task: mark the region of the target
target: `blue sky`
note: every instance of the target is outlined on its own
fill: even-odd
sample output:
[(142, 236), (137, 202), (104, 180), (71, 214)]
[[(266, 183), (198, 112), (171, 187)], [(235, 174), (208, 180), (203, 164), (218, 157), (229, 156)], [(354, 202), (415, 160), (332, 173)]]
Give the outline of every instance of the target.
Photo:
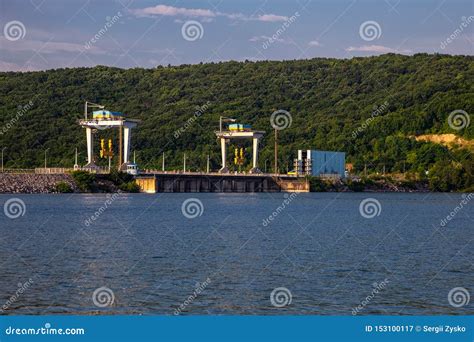
[(474, 51), (474, 0), (356, 0), (238, 1), (220, 0), (198, 1), (166, 1), (114, 0), (108, 1), (68, 0), (26, 0), (14, 1), (0, 0), (0, 71), (24, 71), (83, 66), (107, 65), (124, 68), (184, 64), (233, 60), (278, 60), (323, 57), (347, 58), (393, 52), (408, 54), (421, 52), (472, 55)]

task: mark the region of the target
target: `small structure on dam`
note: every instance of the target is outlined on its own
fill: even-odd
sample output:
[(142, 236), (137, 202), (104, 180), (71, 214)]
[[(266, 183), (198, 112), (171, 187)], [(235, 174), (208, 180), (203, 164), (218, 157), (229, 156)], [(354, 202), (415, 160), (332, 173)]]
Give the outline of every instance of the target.
[(302, 176), (306, 175), (322, 177), (341, 178), (345, 178), (345, 152), (333, 151), (309, 150), (298, 150), (298, 158), (294, 160), (295, 173)]
[(226, 118), (221, 116), (220, 119), (219, 131), (214, 132), (220, 142), (221, 150), (222, 166), (218, 173), (228, 173), (229, 171), (227, 164), (227, 152), (226, 145), (232, 140), (252, 139), (253, 146), (252, 163), (252, 167), (249, 172), (255, 174), (261, 173), (258, 167), (258, 148), (259, 142), (265, 133), (264, 131), (253, 131), (250, 125), (237, 123), (228, 125), (227, 130), (223, 130), (222, 122), (235, 122), (236, 120), (232, 118)]
[[(118, 128), (119, 132), (119, 146), (118, 169), (128, 171), (137, 166), (130, 162), (130, 154), (131, 132), (132, 128), (136, 127), (140, 120), (129, 119), (124, 117), (123, 113), (119, 112), (113, 112), (106, 110), (104, 106), (89, 102), (85, 102), (84, 113), (84, 119), (79, 121), (79, 124), (86, 129), (87, 149), (87, 158), (88, 162), (85, 167), (88, 169), (96, 169), (99, 167), (95, 164), (94, 151), (94, 134), (98, 131), (113, 128)], [(88, 108), (98, 108), (101, 110), (93, 111), (92, 118), (88, 118)], [(111, 148), (110, 149), (105, 157), (109, 157), (109, 162), (113, 154)]]

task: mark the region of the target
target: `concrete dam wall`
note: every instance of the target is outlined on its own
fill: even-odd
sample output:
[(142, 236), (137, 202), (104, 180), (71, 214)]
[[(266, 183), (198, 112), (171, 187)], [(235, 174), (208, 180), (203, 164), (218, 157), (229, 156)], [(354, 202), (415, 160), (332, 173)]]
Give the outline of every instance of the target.
[(279, 192), (283, 191), (292, 192), (309, 192), (309, 184), (306, 179), (288, 176), (252, 175), (211, 174), (177, 174), (157, 173), (137, 176), (136, 181), (143, 192), (153, 193), (160, 192), (237, 192), (241, 193), (250, 192)]

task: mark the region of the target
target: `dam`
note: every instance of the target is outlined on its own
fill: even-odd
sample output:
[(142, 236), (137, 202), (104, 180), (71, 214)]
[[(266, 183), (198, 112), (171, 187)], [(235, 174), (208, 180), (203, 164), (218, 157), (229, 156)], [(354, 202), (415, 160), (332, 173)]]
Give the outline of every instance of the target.
[(142, 192), (149, 193), (166, 192), (170, 193), (177, 192), (235, 192), (239, 193), (252, 192), (309, 192), (309, 182), (305, 178), (287, 175), (273, 174), (233, 174), (211, 173), (194, 173), (190, 172), (182, 173), (152, 172), (154, 173), (142, 173), (135, 177), (135, 182), (139, 185)]

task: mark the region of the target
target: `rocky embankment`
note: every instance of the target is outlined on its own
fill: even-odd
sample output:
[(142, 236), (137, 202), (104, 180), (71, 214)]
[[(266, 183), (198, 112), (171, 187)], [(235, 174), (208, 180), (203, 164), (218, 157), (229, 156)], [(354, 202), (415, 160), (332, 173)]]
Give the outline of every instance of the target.
[(311, 192), (430, 192), (429, 186), (427, 181), (407, 181), (395, 180), (388, 177), (383, 178), (379, 177), (374, 178), (368, 178), (364, 179), (358, 178), (340, 180), (342, 179), (324, 179), (314, 178), (310, 179), (310, 186)]
[(12, 174), (0, 173), (0, 193), (57, 193), (57, 183), (67, 183), (74, 191), (78, 190), (74, 180), (71, 175), (65, 174), (53, 174), (49, 175), (45, 174)]

